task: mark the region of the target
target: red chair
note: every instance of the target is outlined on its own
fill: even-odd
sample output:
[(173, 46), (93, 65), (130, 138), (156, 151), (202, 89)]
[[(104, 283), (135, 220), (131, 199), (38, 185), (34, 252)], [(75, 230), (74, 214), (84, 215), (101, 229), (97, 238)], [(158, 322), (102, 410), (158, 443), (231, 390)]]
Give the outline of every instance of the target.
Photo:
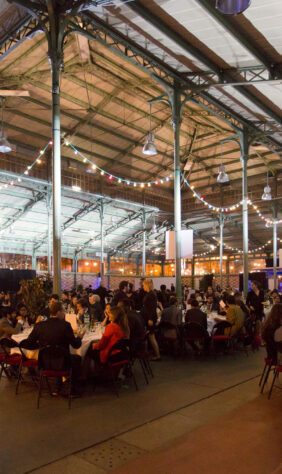
[(118, 398), (119, 396), (119, 391), (118, 376), (122, 368), (126, 368), (128, 374), (133, 380), (137, 392), (138, 388), (131, 361), (131, 357), (130, 342), (128, 339), (121, 339), (116, 342), (109, 352), (107, 361), (104, 365), (104, 373), (106, 376), (109, 375), (115, 392)]
[(1, 365), (0, 380), (1, 380), (3, 372), (4, 372), (7, 377), (11, 379), (8, 368), (11, 367), (15, 368), (19, 368), (20, 364), (21, 364), (22, 356), (21, 354), (10, 354), (10, 349), (14, 348), (19, 346), (17, 342), (9, 338), (4, 338), (0, 340), (0, 346), (2, 349), (1, 357), (0, 362), (1, 360)]
[(198, 352), (199, 354), (199, 349), (196, 345), (196, 343), (200, 343), (204, 348), (205, 344), (205, 343), (208, 339), (208, 334), (205, 328), (199, 324), (195, 322), (188, 322), (182, 326), (182, 340), (183, 352), (184, 352), (186, 348), (185, 347), (186, 341), (190, 344), (194, 351)]
[[(227, 321), (220, 321), (214, 326), (211, 337), (213, 349), (215, 348), (215, 344), (218, 342), (225, 342), (225, 348), (230, 351), (233, 347), (233, 340), (231, 336), (231, 331), (232, 325)], [(228, 329), (227, 334), (225, 334), (225, 329)]]
[[(270, 390), (268, 395), (268, 399), (270, 399), (273, 389), (275, 385), (275, 381), (276, 379), (282, 371), (282, 365), (276, 365), (274, 369), (274, 374)], [(279, 388), (282, 388), (280, 387), (276, 386)]]
[(168, 350), (168, 352), (174, 355), (176, 352), (176, 344), (180, 344), (180, 340), (179, 327), (167, 321), (162, 321), (157, 327), (157, 331), (156, 335), (161, 351), (165, 351)]
[[(31, 369), (36, 369), (38, 366), (38, 360), (36, 359), (28, 359), (24, 353), (20, 342), (19, 346), (21, 353), (21, 359), (18, 371), (18, 376), (16, 388), (16, 395), (18, 394), (19, 386), (20, 382), (24, 381), (22, 373), (22, 369), (26, 368)], [(33, 375), (35, 374), (31, 374), (31, 378), (37, 387), (37, 379), (39, 379)]]
[(49, 383), (49, 378), (53, 378), (60, 379), (64, 377), (68, 383), (68, 407), (70, 410), (71, 405), (72, 370), (70, 364), (70, 358), (69, 353), (64, 346), (55, 345), (53, 346), (49, 345), (44, 347), (40, 349), (39, 354), (38, 361), (39, 375), (39, 382), (37, 402), (37, 408), (39, 408), (43, 382), (45, 378), (46, 380), (50, 395), (53, 395)]
[(6, 357), (5, 353), (3, 352), (4, 353), (0, 353), (0, 381), (3, 373), (3, 371), (8, 378), (9, 376), (9, 375), (6, 370), (4, 362)]
[(271, 370), (273, 369), (275, 365), (274, 361), (270, 358), (264, 358), (265, 363), (263, 371), (259, 382), (259, 386), (261, 386), (262, 383), (261, 391), (260, 393), (262, 394), (267, 381)]

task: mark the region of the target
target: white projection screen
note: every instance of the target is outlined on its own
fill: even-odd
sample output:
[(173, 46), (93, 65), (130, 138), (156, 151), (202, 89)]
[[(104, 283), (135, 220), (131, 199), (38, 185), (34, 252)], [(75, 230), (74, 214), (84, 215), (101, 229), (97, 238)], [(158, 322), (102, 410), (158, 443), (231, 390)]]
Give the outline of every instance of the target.
[[(181, 258), (192, 258), (193, 256), (193, 230), (189, 229), (190, 230), (181, 230)], [(173, 231), (166, 231), (166, 260), (175, 259), (175, 232)]]

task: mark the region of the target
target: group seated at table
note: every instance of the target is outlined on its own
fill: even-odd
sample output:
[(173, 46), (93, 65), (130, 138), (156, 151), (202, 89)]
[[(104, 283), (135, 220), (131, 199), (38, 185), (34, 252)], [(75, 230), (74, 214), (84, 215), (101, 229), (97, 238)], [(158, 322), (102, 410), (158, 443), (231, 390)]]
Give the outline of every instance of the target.
[[(182, 306), (186, 308), (184, 315), (175, 294), (175, 288), (168, 289), (163, 284), (159, 291), (154, 290), (152, 279), (142, 279), (138, 290), (134, 291), (132, 285), (125, 281), (121, 282), (117, 291), (111, 292), (101, 285), (96, 291), (89, 288), (81, 291), (63, 292), (60, 302), (57, 294), (50, 295), (48, 305), (32, 320), (24, 303), (20, 292), (13, 294), (0, 293), (0, 340), (6, 338), (20, 338), (21, 348), (27, 351), (37, 351), (47, 346), (63, 346), (69, 364), (72, 369), (72, 396), (78, 395), (83, 382), (94, 374), (103, 370), (109, 353), (116, 342), (122, 339), (129, 339), (132, 352), (145, 351), (145, 343), (152, 352), (151, 360), (161, 360), (160, 347), (165, 339), (172, 342), (175, 352), (178, 352), (177, 341), (181, 340), (181, 328), (193, 323), (203, 328), (203, 351), (209, 353), (211, 337), (220, 322), (225, 321), (229, 326), (219, 325), (216, 334), (228, 335), (233, 338), (242, 333), (249, 343), (254, 343), (257, 329), (261, 327), (265, 309), (268, 304), (268, 315), (262, 333), (268, 352), (274, 351), (274, 345), (281, 336), (281, 299), (278, 291), (264, 293), (254, 281), (245, 304), (241, 293), (227, 289), (223, 291), (209, 287), (206, 292), (196, 291), (191, 292), (184, 288)], [(191, 343), (192, 349), (197, 353), (201, 347), (197, 344)], [(67, 312), (67, 319), (76, 322), (73, 326), (65, 320)]]

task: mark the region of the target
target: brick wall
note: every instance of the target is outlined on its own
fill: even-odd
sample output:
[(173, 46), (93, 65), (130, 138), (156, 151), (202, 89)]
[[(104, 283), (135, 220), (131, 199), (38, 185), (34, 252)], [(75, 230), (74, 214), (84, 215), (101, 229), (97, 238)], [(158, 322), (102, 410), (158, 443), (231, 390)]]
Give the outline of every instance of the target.
[[(121, 281), (125, 280), (135, 284), (135, 277), (129, 276), (106, 276), (103, 278), (103, 282), (106, 287), (112, 289), (117, 289)], [(77, 285), (81, 285), (84, 287), (88, 287), (90, 284), (92, 288), (96, 288), (99, 283), (99, 279), (97, 275), (93, 274), (77, 273)], [(70, 272), (62, 272), (62, 290), (71, 290), (74, 286), (74, 273)], [(239, 289), (239, 274), (233, 274), (229, 276), (229, 283), (228, 280), (228, 276), (223, 274), (223, 288), (229, 286), (235, 289)], [(191, 289), (192, 283), (192, 276), (186, 276), (182, 278), (182, 286), (186, 285)], [(202, 277), (196, 276), (194, 278), (194, 287), (199, 289), (199, 283)], [(215, 274), (214, 281), (215, 285), (220, 285), (220, 276)]]

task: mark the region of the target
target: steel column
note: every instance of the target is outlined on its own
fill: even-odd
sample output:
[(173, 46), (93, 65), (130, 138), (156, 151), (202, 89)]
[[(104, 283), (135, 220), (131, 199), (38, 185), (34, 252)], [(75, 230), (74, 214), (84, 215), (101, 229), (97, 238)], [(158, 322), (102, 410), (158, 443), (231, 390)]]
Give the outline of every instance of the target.
[(229, 257), (228, 257), (226, 261), (226, 273), (227, 287), (231, 286), (230, 285), (230, 272)]
[[(48, 185), (46, 198), (47, 218), (47, 254), (48, 272), (50, 276), (52, 273), (52, 214), (51, 210), (52, 204), (52, 194), (51, 189)], [(52, 154), (49, 148), (46, 153), (47, 175), (47, 182), (50, 184), (52, 180)]]
[[(277, 289), (277, 237), (277, 221), (276, 223), (277, 217), (277, 210), (278, 212), (277, 205), (277, 200), (273, 200), (273, 218), (274, 222), (273, 227), (273, 273), (274, 285), (274, 289)], [(274, 194), (274, 198), (277, 198), (277, 175), (275, 175), (274, 178), (274, 191), (273, 189)]]
[(52, 133), (53, 143), (52, 166), (52, 184), (53, 228), (53, 267), (54, 271), (53, 286), (53, 291), (60, 296), (61, 292), (61, 143), (60, 112), (60, 72), (63, 62), (63, 48), (64, 22), (60, 13), (54, 10), (54, 4), (52, 0), (47, 0), (47, 6), (50, 25), (50, 30), (47, 35), (48, 43), (48, 57), (50, 62), (52, 75)]
[(100, 227), (101, 241), (100, 252), (101, 250), (100, 263), (100, 275), (102, 279), (104, 275), (104, 205), (102, 201), (99, 209), (100, 217)]
[(144, 209), (143, 208), (142, 221), (143, 226), (142, 241), (142, 277), (145, 277), (146, 273), (146, 214)]
[(277, 225), (276, 220), (273, 225), (273, 269), (274, 285), (274, 289), (277, 289)]
[(224, 218), (221, 212), (219, 220), (220, 234), (220, 243), (219, 247), (220, 253), (220, 288), (223, 289), (223, 238), (224, 222)]
[(182, 298), (181, 269), (181, 180), (180, 157), (180, 129), (182, 118), (181, 92), (176, 86), (172, 93), (172, 122), (174, 133), (174, 219), (175, 241), (175, 266), (176, 288), (176, 296), (179, 304), (181, 304)]
[(75, 290), (77, 287), (77, 254), (78, 253), (74, 252), (73, 261), (73, 266), (74, 280), (73, 282)]
[(194, 289), (195, 287), (195, 259), (196, 258), (192, 257), (191, 264), (191, 288)]
[(249, 147), (248, 136), (247, 128), (243, 127), (243, 132), (239, 134), (240, 140), (241, 157), (242, 167), (242, 202), (243, 200), (242, 209), (243, 233), (243, 270), (244, 278), (243, 287), (244, 295), (246, 298), (248, 291), (248, 280), (249, 276), (248, 265), (248, 210), (248, 185), (247, 168)]
[(47, 242), (47, 251), (48, 271), (49, 275), (53, 274), (52, 273), (52, 223), (51, 202), (51, 193), (48, 192), (47, 200), (46, 204), (47, 208), (47, 212), (48, 226), (47, 231), (48, 235)]
[(36, 272), (36, 253), (34, 248), (32, 251), (32, 270), (35, 270)]

